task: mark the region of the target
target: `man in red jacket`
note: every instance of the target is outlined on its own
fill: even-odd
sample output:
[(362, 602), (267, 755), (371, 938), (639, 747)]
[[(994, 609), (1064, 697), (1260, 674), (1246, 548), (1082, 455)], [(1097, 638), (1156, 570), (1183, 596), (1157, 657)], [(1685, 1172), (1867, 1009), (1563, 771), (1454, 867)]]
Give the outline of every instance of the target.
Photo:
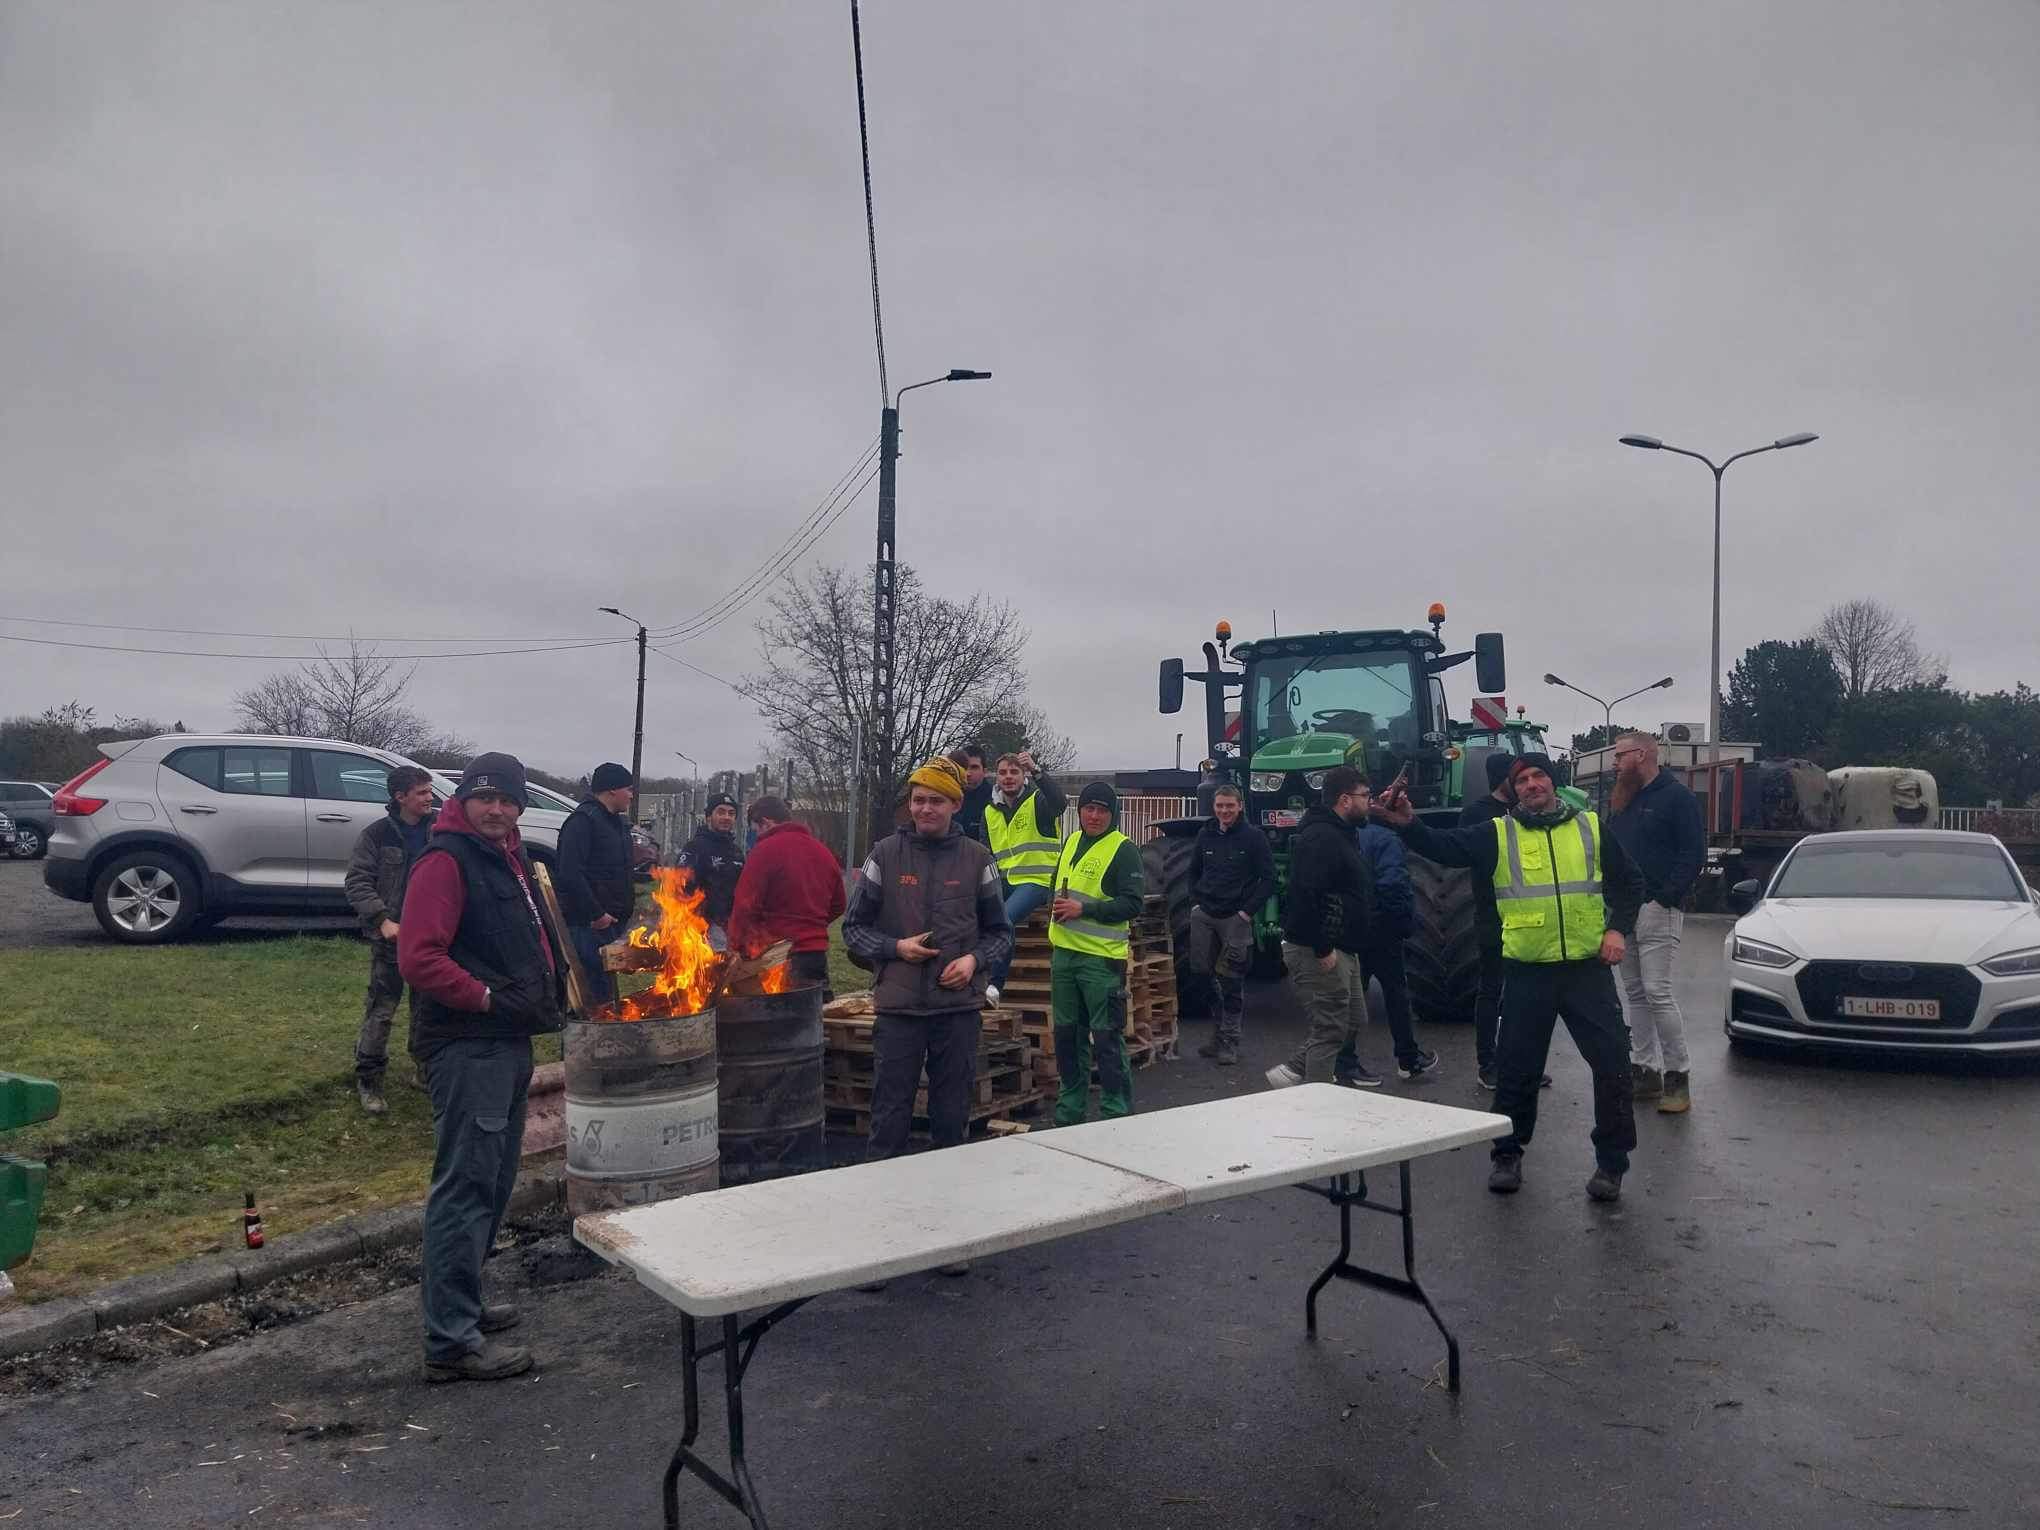
[(828, 926), (843, 914), (846, 904), (844, 876), (838, 859), (802, 824), (794, 820), (787, 802), (767, 795), (750, 804), (746, 817), (759, 834), (737, 884), (728, 930), (731, 949), (750, 956), (783, 939), (793, 942), (792, 971), (798, 981), (822, 984), (828, 994)]

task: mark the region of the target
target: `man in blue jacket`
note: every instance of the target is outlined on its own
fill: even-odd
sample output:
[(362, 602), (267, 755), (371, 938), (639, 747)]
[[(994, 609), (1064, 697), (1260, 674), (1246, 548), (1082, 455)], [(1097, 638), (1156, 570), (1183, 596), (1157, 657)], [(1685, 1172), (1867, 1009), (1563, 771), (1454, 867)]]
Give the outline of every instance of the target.
[(1674, 993), (1673, 970), (1683, 931), (1683, 905), (1705, 861), (1706, 833), (1696, 797), (1687, 787), (1660, 769), (1658, 741), (1651, 734), (1631, 732), (1618, 735), (1612, 752), (1617, 771), (1608, 827), (1643, 875), (1645, 899), (1619, 970), (1630, 1034), (1633, 1090), (1636, 1100), (1655, 1099), (1659, 1113), (1685, 1113), (1690, 1107), (1689, 1062), (1682, 1015)]

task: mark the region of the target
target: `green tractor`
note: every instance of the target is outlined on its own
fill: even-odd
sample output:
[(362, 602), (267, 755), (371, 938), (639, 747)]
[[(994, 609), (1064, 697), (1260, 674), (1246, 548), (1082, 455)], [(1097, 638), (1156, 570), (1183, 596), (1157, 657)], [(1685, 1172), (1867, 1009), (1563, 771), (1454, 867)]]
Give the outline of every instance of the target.
[[(1160, 711), (1179, 712), (1187, 679), (1204, 684), (1208, 750), (1222, 777), (1245, 789), (1248, 816), (1272, 841), (1278, 872), (1277, 896), (1254, 915), (1256, 976), (1280, 975), (1280, 901), (1286, 885), (1289, 841), (1330, 768), (1347, 762), (1361, 769), (1379, 789), (1408, 767), (1408, 790), (1421, 818), (1437, 825), (1455, 824), (1470, 781), (1485, 790), (1485, 758), (1498, 750), (1519, 754), (1543, 748), (1543, 728), (1519, 719), (1489, 728), (1451, 721), (1441, 675), (1471, 658), (1480, 690), (1493, 695), (1506, 689), (1504, 641), (1500, 633), (1477, 633), (1472, 650), (1448, 652), (1441, 636), (1445, 607), (1432, 605), (1426, 630), (1326, 631), (1233, 644), (1227, 622), (1203, 646), (1205, 669), (1191, 673), (1178, 658), (1160, 666)], [(1412, 1007), (1426, 1021), (1469, 1020), (1478, 988), (1479, 955), (1469, 877), (1412, 856), (1409, 863), (1416, 894), (1416, 928), (1407, 948)], [(1149, 888), (1166, 892), (1178, 952), (1189, 917), (1188, 883), (1201, 817), (1161, 822), (1144, 850)], [(1188, 1012), (1195, 1012), (1206, 988), (1179, 970), (1179, 990)]]

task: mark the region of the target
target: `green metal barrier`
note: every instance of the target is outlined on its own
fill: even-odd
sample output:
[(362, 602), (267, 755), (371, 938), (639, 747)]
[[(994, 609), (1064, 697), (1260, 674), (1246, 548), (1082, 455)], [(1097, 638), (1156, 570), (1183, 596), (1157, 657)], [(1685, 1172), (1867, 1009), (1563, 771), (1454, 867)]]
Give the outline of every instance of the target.
[[(0, 1155), (0, 1269), (8, 1268), (26, 1259), (32, 1250), (46, 1186), (47, 1172), (45, 1164), (12, 1155)], [(0, 1133), (52, 1119), (59, 1111), (60, 1093), (56, 1082), (24, 1076), (0, 1073)]]

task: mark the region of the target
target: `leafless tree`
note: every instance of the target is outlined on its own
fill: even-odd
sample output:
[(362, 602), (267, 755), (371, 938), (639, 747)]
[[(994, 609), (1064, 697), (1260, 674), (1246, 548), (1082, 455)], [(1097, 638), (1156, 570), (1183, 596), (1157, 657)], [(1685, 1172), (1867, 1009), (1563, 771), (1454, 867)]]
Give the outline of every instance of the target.
[(1844, 700), (1854, 702), (1869, 694), (1922, 684), (1935, 685), (1945, 679), (1945, 662), (1922, 652), (1914, 625), (1877, 599), (1858, 598), (1829, 607), (1811, 635), (1832, 658), (1843, 681)]
[(464, 755), (473, 751), (465, 740), (436, 731), (403, 702), (416, 668), (405, 669), (370, 646), (351, 640), (345, 653), (337, 656), (320, 649), (320, 658), (292, 671), (278, 672), (233, 698), (243, 728), (249, 732), (327, 738), (407, 754), (425, 751), (441, 755)]
[[(869, 721), (872, 632), (870, 575), (819, 567), (771, 597), (769, 614), (756, 623), (763, 669), (744, 678), (738, 689), (757, 706), (771, 733), (773, 758), (792, 757), (804, 795), (812, 791), (818, 806), (842, 807), (855, 771), (852, 732)], [(892, 795), (921, 760), (981, 736), (995, 721), (1026, 707), (1023, 655), (1029, 632), (1009, 606), (979, 594), (960, 602), (929, 594), (911, 568), (898, 570), (895, 769), (881, 790)]]

